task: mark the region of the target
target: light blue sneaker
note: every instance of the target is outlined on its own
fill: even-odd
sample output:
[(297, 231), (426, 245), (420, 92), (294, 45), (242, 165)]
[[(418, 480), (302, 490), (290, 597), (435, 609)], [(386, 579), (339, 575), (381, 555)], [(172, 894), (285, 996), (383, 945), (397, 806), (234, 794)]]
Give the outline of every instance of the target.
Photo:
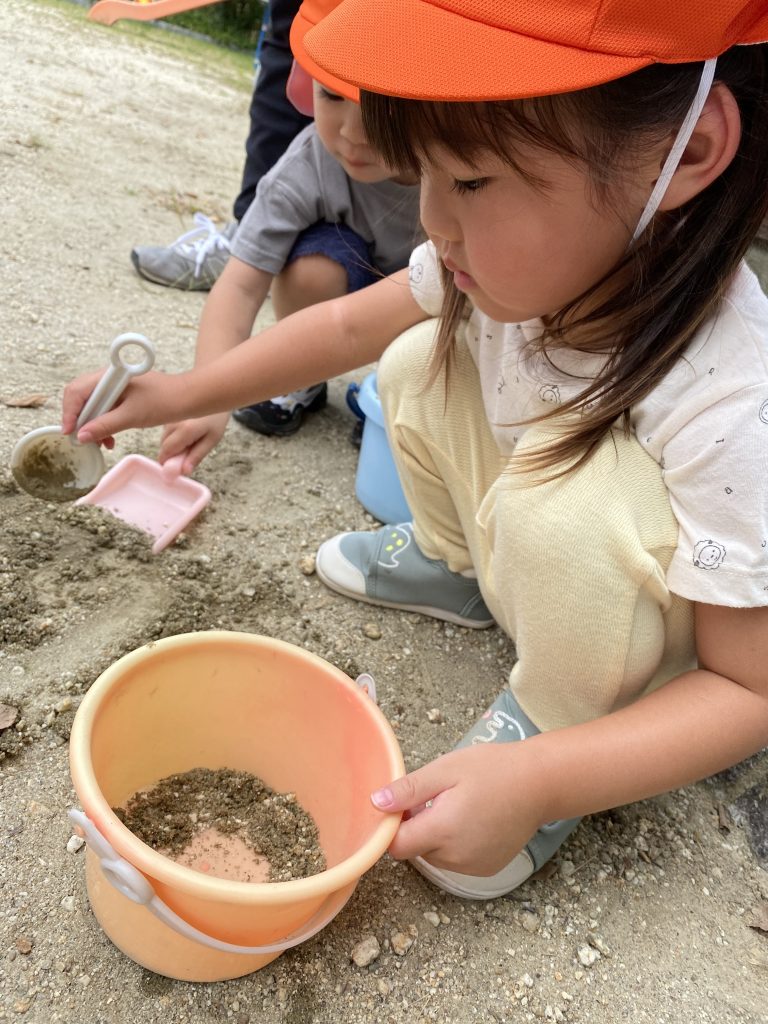
[(320, 546), (316, 559), (316, 570), (319, 577), (329, 588), (348, 597), (372, 604), (395, 608), (430, 616), (470, 628), (480, 629), (492, 626), (495, 621), (484, 602), (476, 579), (450, 571), (445, 562), (427, 559), (415, 544), (412, 523), (385, 526), (376, 532), (352, 532), (340, 534)]
[[(503, 896), (517, 888), (552, 858), (578, 825), (581, 818), (555, 821), (541, 826), (516, 857), (496, 874), (489, 876), (474, 876), (436, 867), (419, 856), (409, 862), (424, 876), (441, 890), (465, 899), (488, 900)], [(505, 689), (454, 749), (487, 743), (520, 742), (541, 732), (526, 715), (509, 689)], [(423, 813), (428, 812), (429, 804)]]

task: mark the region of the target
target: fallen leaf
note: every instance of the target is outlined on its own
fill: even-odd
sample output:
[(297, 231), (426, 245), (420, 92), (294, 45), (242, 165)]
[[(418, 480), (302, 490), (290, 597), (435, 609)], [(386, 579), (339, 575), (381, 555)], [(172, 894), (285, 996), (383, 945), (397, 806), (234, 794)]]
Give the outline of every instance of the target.
[(0, 704), (0, 732), (12, 726), (16, 721), (18, 717), (18, 709), (9, 705), (4, 704)]
[(30, 394), (25, 396), (5, 398), (2, 399), (3, 404), (9, 407), (24, 408), (37, 408), (43, 406), (48, 399), (49, 396), (42, 394)]
[(726, 805), (722, 803), (717, 804), (718, 825), (719, 829), (725, 832), (729, 832), (733, 826), (733, 819)]
[(768, 901), (757, 907), (752, 909), (748, 923), (749, 927), (760, 931), (768, 933)]

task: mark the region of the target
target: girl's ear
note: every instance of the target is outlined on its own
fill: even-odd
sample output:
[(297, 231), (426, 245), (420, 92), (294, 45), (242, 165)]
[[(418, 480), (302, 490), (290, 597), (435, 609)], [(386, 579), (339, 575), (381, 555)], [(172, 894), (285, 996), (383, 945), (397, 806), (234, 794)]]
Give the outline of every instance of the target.
[(715, 82), (678, 167), (670, 182), (659, 208), (662, 212), (676, 209), (701, 192), (729, 166), (738, 148), (741, 137), (741, 118), (737, 102), (729, 88), (722, 83)]

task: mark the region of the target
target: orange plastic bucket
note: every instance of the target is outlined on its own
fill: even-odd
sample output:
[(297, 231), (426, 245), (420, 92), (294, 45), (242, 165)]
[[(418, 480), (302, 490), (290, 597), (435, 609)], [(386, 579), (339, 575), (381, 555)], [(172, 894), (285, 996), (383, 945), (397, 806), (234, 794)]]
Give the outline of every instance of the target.
[[(380, 814), (370, 803), (369, 793), (404, 772), (401, 752), (393, 732), (373, 700), (345, 674), (318, 657), (289, 644), (261, 636), (232, 632), (205, 632), (180, 635), (149, 644), (121, 658), (96, 680), (78, 708), (71, 734), (70, 761), (73, 782), (85, 814), (78, 817), (89, 839), (86, 862), (87, 890), (95, 916), (110, 939), (134, 961), (160, 974), (183, 980), (208, 981), (239, 977), (270, 963), (282, 949), (314, 934), (341, 909), (363, 874), (381, 857), (395, 835), (400, 816)], [(214, 878), (180, 865), (148, 847), (122, 825), (110, 808), (166, 776), (198, 767), (236, 769), (254, 773), (276, 790), (292, 792), (315, 819), (328, 868), (306, 879), (273, 883), (245, 883)]]

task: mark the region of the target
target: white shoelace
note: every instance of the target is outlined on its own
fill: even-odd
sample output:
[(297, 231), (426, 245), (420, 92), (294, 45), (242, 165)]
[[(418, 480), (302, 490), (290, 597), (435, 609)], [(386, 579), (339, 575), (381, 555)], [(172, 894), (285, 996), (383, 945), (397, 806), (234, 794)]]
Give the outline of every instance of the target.
[(194, 223), (198, 226), (184, 234), (171, 244), (170, 248), (176, 249), (187, 256), (195, 256), (195, 264), (194, 277), (199, 277), (204, 261), (208, 255), (218, 251), (231, 251), (230, 241), (216, 226), (210, 217), (197, 211), (193, 216)]
[(284, 395), (277, 396), (271, 399), (271, 402), (289, 412), (292, 412), (295, 407), (300, 404), (307, 406), (319, 394), (322, 389), (322, 385), (314, 386)]

